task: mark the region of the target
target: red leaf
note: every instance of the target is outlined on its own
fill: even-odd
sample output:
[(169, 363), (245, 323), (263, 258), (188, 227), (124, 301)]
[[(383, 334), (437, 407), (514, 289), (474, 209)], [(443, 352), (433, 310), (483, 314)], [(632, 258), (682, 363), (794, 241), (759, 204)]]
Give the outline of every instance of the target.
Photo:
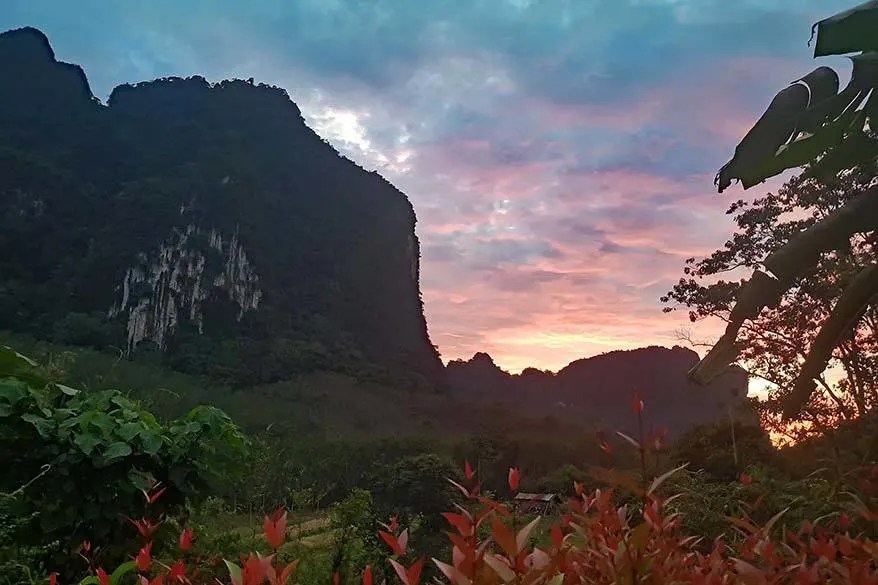
[(552, 527), (550, 531), (551, 540), (553, 545), (556, 549), (560, 549), (562, 546), (564, 537), (562, 529), (559, 525), (555, 524)]
[(399, 563), (393, 559), (389, 559), (390, 564), (394, 569), (397, 575), (404, 585), (411, 585), (408, 581), (408, 577), (407, 570)]
[(400, 544), (395, 536), (387, 532), (383, 531), (379, 531), (379, 535), (382, 540), (389, 546), (393, 553), (401, 557), (404, 553)]
[[(146, 540), (151, 540), (160, 527), (164, 520), (161, 520), (154, 524), (148, 519), (134, 520), (129, 518), (128, 520), (135, 526), (141, 536)], [(83, 547), (87, 552), (90, 548), (90, 544), (85, 542)]]
[(632, 400), (632, 405), (635, 413), (639, 415), (643, 412), (644, 408), (644, 403), (638, 394), (635, 394)]
[(284, 543), (286, 532), (287, 512), (280, 507), (274, 514), (272, 519), (265, 515), (263, 527), (266, 538), (272, 548), (276, 550)]
[(492, 518), (492, 534), (495, 540), (510, 559), (514, 560), (518, 552), (518, 548), (515, 534), (501, 521), (496, 516)]
[(184, 563), (182, 559), (180, 559), (171, 567), (168, 573), (169, 579), (177, 581), (181, 583), (185, 583), (187, 581), (186, 576), (186, 568)]
[(179, 546), (182, 551), (187, 551), (191, 548), (191, 544), (194, 536), (194, 532), (191, 528), (187, 527), (181, 533), (179, 537)]
[(425, 559), (426, 558), (422, 557), (411, 566), (407, 571), (407, 585), (418, 585), (420, 581), (423, 569)]
[(96, 571), (96, 575), (101, 585), (110, 585), (110, 580), (109, 576), (103, 568), (98, 568)]
[(155, 503), (165, 492), (167, 488), (164, 487), (160, 489), (153, 492), (154, 493), (143, 492), (148, 504), (151, 505)]
[(151, 563), (151, 549), (153, 544), (151, 540), (145, 544), (140, 550), (136, 558), (136, 566), (141, 572), (145, 571), (150, 567)]
[(406, 554), (408, 541), (409, 539), (408, 529), (404, 529), (397, 539), (399, 546), (400, 552), (400, 556), (404, 556)]
[(464, 470), (465, 472), (465, 476), (467, 480), (472, 480), (474, 476), (474, 473), (469, 461), (465, 461), (465, 466)]
[(442, 515), (452, 526), (454, 526), (461, 535), (466, 537), (471, 535), (473, 527), (469, 519), (462, 515), (445, 511)]
[(512, 491), (517, 491), (519, 486), (519, 482), (520, 476), (519, 471), (517, 467), (510, 467), (508, 475), (508, 485)]
[(368, 565), (365, 570), (363, 576), (362, 585), (373, 585), (373, 577), (372, 572), (371, 565)]
[(57, 574), (53, 571), (49, 576), (49, 585), (57, 585)]
[(739, 480), (741, 484), (747, 486), (751, 484), (752, 483), (752, 479), (748, 474), (744, 473), (743, 472), (740, 476)]
[[(286, 585), (286, 584), (298, 566), (299, 561), (295, 560), (287, 565), (276, 578), (271, 581), (271, 585)], [(270, 567), (273, 572), (273, 567)]]

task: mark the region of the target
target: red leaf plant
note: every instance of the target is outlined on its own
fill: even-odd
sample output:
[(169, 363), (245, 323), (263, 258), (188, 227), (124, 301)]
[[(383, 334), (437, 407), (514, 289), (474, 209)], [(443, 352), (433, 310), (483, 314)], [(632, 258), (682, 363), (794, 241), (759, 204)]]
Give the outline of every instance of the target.
[[(782, 523), (782, 512), (761, 526), (747, 515), (760, 506), (761, 496), (742, 517), (730, 518), (729, 537), (709, 543), (681, 531), (682, 517), (668, 506), (677, 496), (665, 497), (661, 488), (682, 467), (659, 475), (644, 487), (619, 473), (607, 475), (610, 485), (590, 492), (576, 482), (565, 512), (550, 527), (542, 527), (543, 519), (536, 517), (523, 526), (503, 503), (478, 494), (478, 484), (467, 487), (453, 482), (465, 497), (465, 504), (442, 514), (448, 524), (448, 553), (446, 559), (429, 559), (439, 572), (436, 582), (448, 585), (576, 585), (612, 583), (658, 585), (687, 582), (696, 585), (734, 585), (741, 584), (788, 585), (833, 584), (878, 585), (878, 543), (853, 530), (878, 518), (875, 500), (865, 494), (875, 494), (876, 467), (863, 479), (869, 489), (857, 500), (857, 518), (842, 514), (828, 521), (824, 518), (802, 524), (798, 530)], [(278, 551), (285, 539), (286, 513), (282, 508), (264, 520), (265, 537), (275, 553), (265, 557), (254, 553), (240, 559), (240, 566), (227, 560), (228, 580), (220, 581), (199, 574), (179, 559), (167, 565), (151, 561), (152, 538), (161, 522), (155, 523), (143, 519), (134, 523), (146, 541), (135, 559), (138, 585), (293, 585), (298, 563), (278, 564)], [(401, 530), (395, 518), (378, 532), (391, 553), (386, 560), (395, 584), (422, 585), (427, 558), (410, 558), (409, 529)], [(619, 489), (634, 490), (636, 504), (620, 504), (616, 496)], [(736, 490), (749, 494), (760, 487), (743, 474)], [(514, 467), (509, 470), (508, 485), (513, 492), (519, 488), (520, 472)], [(109, 585), (111, 577), (103, 568), (95, 568), (93, 582)], [(363, 585), (373, 585), (373, 566), (366, 566), (361, 576)], [(180, 537), (180, 548), (187, 551), (193, 534), (184, 530)], [(468, 463), (464, 468), (465, 481), (473, 484), (475, 477)], [(331, 583), (340, 576), (328, 573), (322, 582)], [(646, 448), (644, 441), (637, 441), (641, 453)], [(54, 574), (48, 578), (50, 585), (57, 585)], [(86, 543), (80, 549), (88, 553), (90, 548)]]

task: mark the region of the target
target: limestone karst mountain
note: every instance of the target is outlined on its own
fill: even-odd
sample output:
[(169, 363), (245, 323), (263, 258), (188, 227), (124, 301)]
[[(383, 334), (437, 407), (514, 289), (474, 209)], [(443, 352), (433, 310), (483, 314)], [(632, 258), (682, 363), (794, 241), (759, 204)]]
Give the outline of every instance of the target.
[(637, 393), (647, 404), (646, 421), (656, 429), (666, 427), (671, 436), (693, 426), (724, 419), (730, 415), (750, 422), (753, 413), (746, 408), (747, 374), (737, 366), (705, 387), (688, 380), (686, 374), (699, 359), (695, 352), (685, 348), (647, 347), (628, 351), (617, 351), (575, 361), (556, 373), (527, 369), (520, 374), (512, 375), (498, 367), (489, 355), (479, 352), (468, 361), (454, 360), (447, 367), (449, 385), (454, 395), (477, 401), (493, 403), (500, 402), (513, 405), (520, 411), (533, 415), (541, 414), (559, 419), (586, 421), (597, 428), (633, 430), (632, 398)]
[(414, 376), (425, 384), (441, 379), (442, 365), (428, 336), (419, 291), (419, 251), (413, 207), (403, 194), (377, 174), (348, 161), (306, 126), (300, 111), (284, 90), (240, 80), (211, 83), (202, 78), (168, 78), (115, 88), (105, 105), (93, 95), (81, 68), (58, 61), (45, 35), (27, 27), (0, 35), (0, 312), (0, 327), (69, 343), (117, 349), (129, 353), (158, 353), (174, 368), (216, 376), (243, 384), (276, 380), (304, 370), (336, 370)]

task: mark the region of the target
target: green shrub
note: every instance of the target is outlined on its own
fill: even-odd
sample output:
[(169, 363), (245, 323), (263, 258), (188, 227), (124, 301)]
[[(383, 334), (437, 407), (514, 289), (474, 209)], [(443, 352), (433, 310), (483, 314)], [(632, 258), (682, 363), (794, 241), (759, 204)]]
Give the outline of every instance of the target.
[[(82, 392), (46, 379), (35, 363), (6, 347), (0, 349), (0, 466), (4, 471), (0, 479), (0, 492), (17, 492), (14, 540), (18, 548), (37, 547), (56, 540), (67, 549), (88, 538), (97, 557), (115, 558), (126, 548), (135, 531), (123, 518), (140, 516), (144, 505), (143, 492), (158, 481), (166, 488), (162, 511), (169, 514), (179, 510), (187, 498), (196, 500), (209, 492), (212, 482), (235, 472), (236, 462), (246, 446), (245, 438), (225, 414), (211, 407), (198, 407), (183, 418), (163, 425), (133, 401), (114, 390)], [(46, 565), (66, 570), (64, 558), (45, 558)]]

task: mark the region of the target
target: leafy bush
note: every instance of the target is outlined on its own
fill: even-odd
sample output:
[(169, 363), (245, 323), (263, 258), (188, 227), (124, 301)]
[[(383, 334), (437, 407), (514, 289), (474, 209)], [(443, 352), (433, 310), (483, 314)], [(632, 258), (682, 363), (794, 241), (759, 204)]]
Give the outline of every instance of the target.
[[(646, 489), (632, 488), (640, 502), (639, 506), (619, 506), (616, 497), (620, 484), (588, 493), (578, 484), (565, 514), (549, 528), (546, 543), (536, 544), (541, 518), (520, 518), (504, 504), (483, 495), (470, 466), (466, 466), (464, 483), (454, 482), (467, 504), (442, 514), (450, 529), (447, 536), (451, 550), (446, 557), (429, 559), (448, 585), (497, 584), (503, 583), (563, 585), (603, 583), (686, 583), (709, 584), (755, 583), (792, 584), (842, 583), (869, 584), (878, 582), (876, 543), (861, 532), (878, 521), (878, 467), (866, 468), (864, 490), (854, 499), (856, 516), (841, 515), (788, 528), (782, 527), (783, 512), (758, 523), (748, 511), (729, 519), (728, 536), (708, 542), (680, 531), (684, 520), (672, 505), (679, 495), (664, 495), (679, 468), (655, 478)], [(370, 564), (357, 571), (350, 564), (333, 563), (332, 574), (309, 575), (309, 581), (294, 581), (299, 562), (280, 561), (286, 534), (286, 512), (280, 510), (264, 519), (264, 533), (273, 554), (240, 556), (240, 564), (225, 559), (229, 579), (217, 581), (234, 585), (287, 585), (295, 582), (374, 583), (379, 571)], [(144, 543), (133, 561), (120, 565), (112, 576), (98, 565), (92, 565), (93, 576), (81, 581), (81, 585), (114, 585), (136, 572), (144, 585), (215, 583), (217, 561), (191, 555), (192, 529), (184, 529), (179, 536), (180, 554), (160, 561), (152, 559), (152, 534), (143, 531)], [(378, 530), (389, 551), (387, 570), (402, 585), (426, 583), (427, 558), (416, 554), (409, 540), (409, 529), (394, 521)], [(334, 511), (336, 528), (353, 532), (372, 524), (368, 494), (360, 492)], [(513, 467), (508, 480), (510, 491), (517, 491), (520, 473)], [(751, 510), (759, 505), (745, 497), (738, 504)], [(746, 488), (758, 485), (746, 476), (740, 482)], [(350, 572), (342, 582), (341, 568)], [(154, 502), (155, 492), (146, 494)], [(145, 517), (140, 524), (151, 524)]]
[(733, 427), (728, 421), (707, 425), (703, 425), (695, 427), (675, 441), (672, 452), (672, 458), (680, 464), (688, 463), (691, 469), (704, 471), (715, 479), (723, 481), (735, 481), (742, 471), (751, 465), (768, 465), (777, 462), (777, 453), (771, 443), (769, 436), (761, 427), (754, 425), (746, 425), (736, 422)]
[[(118, 391), (84, 392), (48, 380), (34, 362), (6, 347), (0, 349), (0, 461), (4, 470), (0, 482), (0, 491), (17, 493), (14, 538), (17, 547), (41, 546), (56, 539), (66, 548), (87, 539), (93, 543), (95, 556), (116, 559), (131, 537), (131, 529), (119, 520), (138, 515), (142, 508), (142, 492), (158, 481), (166, 488), (162, 513), (171, 513), (181, 508), (187, 498), (196, 500), (206, 494), (213, 479), (234, 473), (234, 464), (246, 445), (244, 437), (226, 415), (211, 407), (197, 407), (181, 420), (164, 424)], [(67, 571), (67, 558), (47, 558), (46, 563)]]
[[(439, 575), (438, 582), (453, 585), (494, 585), (499, 583), (561, 585), (605, 583), (645, 584), (690, 583), (705, 585), (743, 583), (813, 585), (820, 583), (878, 584), (878, 546), (872, 538), (878, 518), (878, 465), (859, 469), (848, 491), (843, 494), (831, 482), (809, 477), (796, 485), (802, 494), (783, 494), (773, 478), (756, 469), (713, 495), (725, 503), (717, 512), (727, 515), (725, 532), (713, 538), (687, 533), (685, 527), (698, 527), (707, 506), (697, 498), (706, 486), (723, 485), (704, 481), (704, 473), (684, 474), (684, 466), (654, 476), (647, 467), (650, 451), (663, 448), (657, 437), (619, 435), (639, 453), (642, 466), (639, 474), (628, 474), (609, 469), (598, 473), (610, 486), (589, 492), (577, 481), (565, 513), (543, 532), (540, 517), (521, 517), (503, 503), (486, 495), (470, 464), (466, 462), (462, 480), (448, 479), (465, 503), (441, 514), (449, 528), (445, 555), (422, 555), (411, 542), (412, 530), (394, 518), (377, 532), (389, 549), (388, 563), (358, 571), (354, 561), (366, 562), (377, 557), (366, 533), (375, 522), (370, 494), (359, 491), (333, 510), (332, 521), (336, 534), (336, 552), (330, 563), (311, 566), (303, 583), (324, 582), (371, 585), (384, 570), (404, 585), (417, 585), (429, 581), (431, 567)], [(299, 563), (279, 560), (286, 535), (286, 512), (280, 510), (264, 519), (265, 537), (274, 554), (241, 556), (241, 566), (226, 559), (231, 585), (291, 584)], [(142, 585), (227, 583), (214, 577), (218, 561), (186, 556), (160, 563), (151, 561), (152, 534), (141, 531), (146, 539), (136, 562), (117, 567), (116, 574), (139, 572)], [(114, 585), (119, 582), (97, 565), (92, 565), (94, 574), (80, 584)], [(809, 513), (836, 507), (836, 512), (801, 521), (789, 512), (792, 504)], [(520, 488), (519, 468), (508, 469), (507, 487), (513, 494)], [(184, 528), (179, 547), (187, 551), (192, 532)], [(641, 430), (643, 401), (634, 400)], [(801, 499), (819, 496), (823, 501), (809, 505)], [(702, 523), (705, 533), (717, 528)], [(774, 506), (786, 505), (775, 514)], [(152, 525), (145, 518), (139, 524)]]

